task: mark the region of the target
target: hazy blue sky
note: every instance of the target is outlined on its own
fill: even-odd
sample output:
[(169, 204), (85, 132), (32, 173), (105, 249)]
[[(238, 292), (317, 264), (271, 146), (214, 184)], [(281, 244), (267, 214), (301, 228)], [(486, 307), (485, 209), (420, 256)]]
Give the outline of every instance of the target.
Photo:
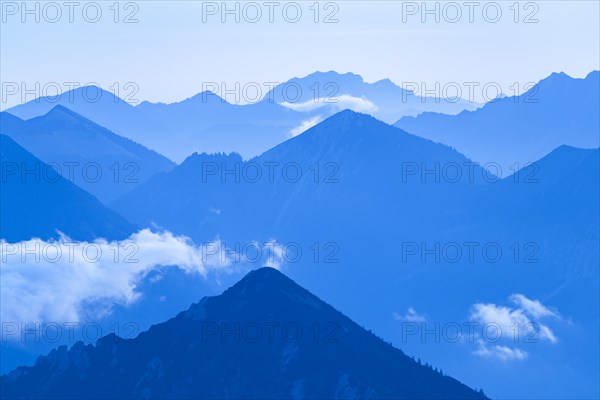
[[(546, 1), (524, 2), (474, 2), (471, 9), (463, 2), (427, 2), (428, 9), (438, 7), (439, 22), (435, 21), (436, 14), (422, 15), (422, 2), (344, 1), (319, 3), (319, 22), (315, 23), (315, 2), (273, 2), (271, 7), (261, 1), (251, 4), (239, 3), (239, 24), (231, 14), (222, 22), (222, 2), (162, 1), (121, 2), (116, 24), (114, 2), (78, 2), (72, 13), (73, 22), (69, 22), (69, 8), (59, 1), (51, 5), (33, 2), (26, 3), (32, 14), (24, 14), (21, 2), (2, 1), (1, 78), (5, 89), (6, 82), (24, 83), (36, 92), (35, 81), (40, 83), (39, 93), (44, 94), (43, 86), (53, 81), (66, 90), (65, 82), (97, 83), (106, 88), (117, 82), (123, 98), (133, 90), (123, 88), (126, 82), (135, 82), (139, 90), (131, 99), (170, 102), (181, 100), (201, 91), (205, 82), (225, 82), (232, 88), (234, 82), (282, 82), (294, 76), (304, 76), (316, 70), (351, 71), (362, 75), (369, 83), (386, 77), (399, 84), (406, 82), (446, 83), (451, 82), (496, 82), (507, 92), (514, 82), (525, 83), (539, 80), (554, 71), (562, 71), (581, 78), (600, 65), (600, 9), (597, 1)], [(23, 94), (2, 94), (2, 109), (20, 103)], [(125, 16), (131, 13), (138, 22), (124, 23)], [(325, 17), (331, 13), (338, 22), (324, 23)], [(303, 12), (298, 22), (293, 23), (298, 6)], [(96, 19), (97, 4), (103, 13), (96, 23), (88, 22)], [(254, 23), (257, 8), (263, 15)], [(269, 22), (269, 6), (272, 11), (273, 23)], [(234, 9), (235, 3), (230, 1), (228, 7)], [(55, 91), (46, 85), (49, 95)], [(498, 7), (503, 14), (496, 18)], [(56, 3), (61, 14), (58, 19)]]

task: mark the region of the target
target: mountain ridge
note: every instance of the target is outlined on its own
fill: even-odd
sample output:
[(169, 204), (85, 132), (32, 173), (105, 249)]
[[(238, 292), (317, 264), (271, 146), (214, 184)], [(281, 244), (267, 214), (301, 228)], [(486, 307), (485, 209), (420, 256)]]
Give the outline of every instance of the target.
[[(1, 134), (0, 139), (1, 146), (0, 157), (3, 165), (2, 172), (1, 208), (2, 220), (0, 237), (10, 242), (39, 238), (43, 239), (58, 238), (60, 231), (75, 240), (91, 240), (101, 237), (108, 239), (124, 239), (135, 231), (136, 227), (115, 212), (103, 206), (97, 198), (77, 186), (60, 175), (51, 173), (52, 167), (42, 162), (8, 136)], [(19, 168), (25, 168), (29, 171), (38, 171), (33, 175), (23, 175)], [(9, 171), (9, 165), (19, 167), (14, 171)]]
[(565, 144), (581, 148), (594, 148), (600, 145), (598, 134), (600, 130), (599, 71), (592, 71), (583, 78), (574, 78), (562, 73), (554, 73), (540, 81), (524, 93), (517, 96), (506, 97), (487, 103), (477, 110), (465, 111), (453, 116), (436, 113), (423, 113), (415, 117), (410, 116), (401, 118), (393, 125), (416, 135), (450, 145), (480, 164), (497, 163), (507, 172), (515, 163), (523, 165), (540, 159), (561, 145)]
[(0, 121), (8, 120), (2, 124), (2, 131), (45, 162), (58, 166), (67, 178), (106, 203), (128, 191), (137, 184), (146, 180), (158, 172), (170, 170), (176, 165), (165, 157), (128, 138), (119, 135), (68, 108), (61, 105), (55, 105), (46, 114), (17, 123), (4, 112), (0, 117)]
[[(73, 398), (143, 396), (147, 398), (212, 398), (226, 396), (232, 398), (352, 398), (356, 396), (374, 398), (391, 398), (486, 399), (484, 395), (433, 369), (419, 364), (399, 350), (354, 323), (350, 319), (274, 269), (262, 268), (248, 274), (239, 282), (218, 296), (206, 297), (168, 321), (153, 326), (133, 339), (124, 340), (113, 334), (100, 338), (95, 346), (78, 342), (68, 351), (65, 346), (39, 358), (33, 367), (21, 367), (1, 377), (3, 397), (22, 397), (33, 393)], [(231, 330), (224, 336), (212, 328), (227, 326), (229, 330), (237, 324), (260, 327), (270, 323), (304, 329), (304, 336), (281, 336), (276, 327), (268, 337), (243, 335), (241, 340), (233, 339)], [(308, 329), (316, 323), (336, 327), (336, 332), (313, 336)], [(320, 307), (316, 307), (306, 303), (308, 299)]]

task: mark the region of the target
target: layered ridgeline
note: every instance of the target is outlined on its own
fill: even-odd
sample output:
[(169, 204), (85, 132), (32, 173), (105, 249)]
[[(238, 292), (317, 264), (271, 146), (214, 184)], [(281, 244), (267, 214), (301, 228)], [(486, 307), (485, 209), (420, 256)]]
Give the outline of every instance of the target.
[[(56, 105), (62, 105), (124, 137), (131, 139), (163, 154), (176, 162), (181, 162), (193, 151), (212, 153), (217, 152), (237, 152), (247, 159), (256, 156), (337, 112), (347, 108), (371, 114), (390, 123), (405, 115), (415, 115), (425, 111), (433, 111), (453, 114), (466, 109), (475, 109), (477, 105), (461, 100), (452, 103), (432, 98), (426, 98), (404, 89), (388, 80), (383, 80), (373, 83), (364, 82), (363, 78), (354, 74), (341, 74), (331, 71), (324, 73), (319, 72), (277, 84), (272, 82), (239, 84), (205, 83), (198, 94), (174, 103), (152, 103), (146, 101), (134, 106), (111, 93), (95, 86), (82, 87), (64, 93), (58, 97), (43, 97), (12, 108), (6, 111), (23, 119), (28, 119), (45, 114)], [(135, 101), (135, 96), (127, 96), (128, 101)]]
[(499, 163), (506, 172), (516, 163), (521, 167), (528, 163), (534, 162), (561, 145), (567, 145), (584, 148), (600, 147), (600, 92), (599, 71), (593, 71), (583, 79), (573, 78), (563, 73), (555, 73), (542, 80), (522, 95), (502, 98), (489, 103), (476, 111), (466, 111), (454, 116), (435, 113), (424, 113), (416, 117), (403, 117), (395, 125), (414, 134), (452, 146), (478, 163)]
[(292, 129), (311, 116), (288, 109), (273, 102), (261, 104), (238, 105), (230, 103), (212, 92), (204, 91), (182, 101), (168, 104), (144, 102), (136, 106), (132, 105), (110, 92), (95, 86), (86, 86), (63, 93), (60, 97), (43, 97), (9, 109), (7, 112), (25, 120), (44, 115), (57, 105), (63, 106), (122, 136), (130, 139), (162, 154), (179, 163), (193, 151), (217, 152), (222, 151), (237, 151), (247, 157), (254, 156), (287, 139)]
[(108, 239), (124, 239), (134, 232), (135, 227), (115, 212), (106, 208), (93, 196), (61, 176), (49, 165), (43, 162), (24, 149), (8, 136), (0, 135), (0, 159), (2, 167), (0, 198), (0, 210), (2, 217), (0, 228), (0, 238), (10, 242), (28, 240), (34, 237), (43, 239), (58, 238), (61, 232), (76, 240), (90, 240), (101, 237)]
[(63, 106), (92, 121), (122, 136), (129, 138), (154, 150), (160, 150), (151, 146), (149, 139), (154, 135), (167, 134), (168, 129), (162, 126), (156, 121), (149, 119), (132, 105), (111, 92), (102, 89), (96, 86), (84, 86), (66, 92), (58, 96), (41, 97), (20, 105), (11, 108), (5, 111), (24, 120), (26, 120), (45, 115), (56, 106)]
[(600, 149), (582, 149), (564, 145), (557, 148), (541, 159), (499, 182), (486, 188), (484, 200), (492, 209), (501, 211), (497, 213), (485, 213), (479, 209), (478, 218), (498, 227), (512, 227), (515, 234), (526, 232), (536, 232), (547, 235), (561, 235), (564, 240), (575, 237), (582, 243), (586, 238), (592, 241), (597, 241), (600, 234), (596, 228), (600, 217), (598, 202), (600, 195)]
[[(303, 133), (248, 161), (235, 154), (194, 154), (171, 171), (154, 177), (113, 203), (114, 208), (132, 220), (143, 225), (155, 224), (200, 240), (202, 234), (214, 234), (251, 232), (269, 234), (288, 232), (314, 235), (311, 225), (338, 232), (348, 232), (349, 226), (357, 229), (378, 227), (382, 235), (410, 227), (412, 235), (432, 230), (448, 228), (447, 224), (463, 211), (461, 203), (450, 201), (482, 181), (483, 171), (454, 149), (409, 134), (366, 115), (347, 110), (338, 113)], [(425, 169), (440, 169), (447, 165), (458, 167), (459, 179), (454, 179), (457, 170), (451, 170), (452, 181), (441, 180), (430, 174), (424, 177)], [(391, 226), (389, 220), (402, 221), (401, 225)]]
[(360, 75), (349, 73), (340, 74), (334, 71), (316, 72), (304, 77), (295, 77), (277, 86), (266, 95), (263, 101), (275, 101), (288, 107), (299, 111), (318, 110), (321, 116), (327, 116), (347, 108), (357, 111), (367, 113), (387, 123), (392, 123), (404, 116), (414, 116), (424, 112), (435, 112), (447, 114), (456, 114), (464, 110), (474, 110), (481, 105), (459, 98), (455, 98), (450, 100), (432, 96), (425, 96), (420, 93), (422, 84), (415, 82), (404, 82), (397, 84), (388, 79), (384, 79), (371, 83), (365, 82)]
[(44, 115), (26, 120), (22, 120), (6, 112), (0, 114), (0, 133), (7, 135), (44, 162), (53, 165), (61, 175), (92, 194), (105, 203), (115, 199), (158, 172), (170, 170), (175, 164), (166, 158), (132, 141), (114, 133), (58, 104)]
[(126, 340), (112, 334), (99, 339), (95, 346), (78, 342), (70, 349), (61, 347), (42, 357), (31, 367), (21, 367), (0, 378), (2, 398), (247, 398), (347, 399), (360, 398), (417, 399), (485, 399), (484, 393), (475, 391), (430, 367), (422, 365), (361, 327), (333, 308), (274, 269), (263, 268), (251, 272), (239, 282), (219, 296), (205, 298), (166, 322), (153, 326), (135, 338)]
[[(471, 382), (482, 382), (491, 393), (507, 393), (502, 382), (511, 381), (510, 394), (524, 396), (555, 393), (568, 397), (598, 368), (588, 349), (597, 349), (598, 242), (598, 151), (561, 147), (537, 161), (536, 165), (509, 176), (493, 177), (494, 170), (483, 170), (452, 148), (410, 134), (363, 114), (345, 110), (252, 160), (244, 162), (239, 155), (192, 155), (181, 165), (146, 182), (114, 203), (115, 209), (143, 226), (153, 223), (199, 241), (218, 236), (232, 248), (255, 241), (275, 240), (292, 251), (284, 265), (290, 275), (314, 292), (342, 306), (351, 317), (388, 338), (398, 338), (404, 312), (409, 305), (423, 315), (428, 324), (464, 322), (472, 306), (479, 302), (502, 302), (515, 292), (537, 299), (546, 299), (567, 318), (573, 318), (573, 329), (558, 321), (556, 344), (501, 343), (529, 354), (526, 362), (515, 361), (510, 368), (496, 367), (494, 356), (476, 356), (476, 345), (460, 345), (442, 340), (438, 343), (416, 339), (403, 345), (427, 359), (438, 361), (454, 375)], [(576, 355), (578, 361), (569, 372), (560, 367)], [(403, 305), (400, 321), (391, 317)], [(301, 247), (301, 257), (295, 257), (296, 246)], [(494, 375), (482, 373), (492, 367)], [(543, 367), (547, 375), (536, 373)], [(462, 174), (458, 180), (456, 166)]]
[[(564, 266), (576, 257), (595, 254), (593, 240), (597, 237), (598, 215), (598, 150), (578, 149), (566, 146), (560, 147), (532, 165), (508, 176), (494, 176), (495, 169), (484, 170), (451, 148), (409, 134), (366, 115), (344, 110), (300, 135), (287, 141), (256, 158), (244, 162), (237, 154), (221, 155), (194, 154), (170, 172), (158, 175), (111, 204), (119, 212), (141, 226), (156, 225), (198, 240), (220, 235), (249, 240), (273, 237), (294, 240), (334, 240), (345, 245), (356, 242), (365, 245), (374, 239), (381, 246), (410, 241), (490, 240), (495, 242), (520, 240), (539, 243), (539, 252), (553, 264)], [(587, 243), (592, 247), (567, 251), (578, 243)], [(365, 232), (376, 233), (372, 239)]]

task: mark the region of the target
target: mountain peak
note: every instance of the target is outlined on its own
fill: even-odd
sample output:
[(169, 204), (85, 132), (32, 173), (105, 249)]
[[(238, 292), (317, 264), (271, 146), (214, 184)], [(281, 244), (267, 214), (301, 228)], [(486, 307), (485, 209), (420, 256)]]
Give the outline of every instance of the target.
[(337, 126), (343, 128), (341, 129), (347, 128), (351, 125), (363, 125), (367, 124), (376, 123), (385, 124), (370, 115), (354, 111), (350, 109), (345, 109), (337, 113), (324, 120), (324, 121), (313, 128), (319, 127), (320, 125), (328, 127), (331, 126)]
[(283, 85), (287, 84), (291, 82), (307, 83), (309, 86), (317, 82), (326, 83), (336, 83), (341, 87), (345, 87), (348, 85), (354, 86), (355, 85), (361, 85), (365, 83), (363, 78), (361, 75), (350, 72), (342, 73), (332, 70), (328, 71), (316, 71), (302, 77), (294, 77), (290, 79), (285, 83)]
[(337, 78), (342, 77), (353, 79), (359, 79), (362, 83), (363, 79), (361, 75), (350, 72), (342, 73), (338, 72), (334, 70), (330, 70), (328, 71), (316, 71), (306, 76), (304, 79), (309, 78), (313, 78), (317, 77), (321, 78), (326, 77), (326, 78), (335, 77)]
[[(80, 96), (82, 100), (92, 103), (94, 103), (100, 100), (106, 101), (121, 102), (126, 102), (120, 98), (110, 91), (108, 91), (97, 85), (92, 84), (76, 88), (66, 93), (72, 92), (78, 96)], [(62, 96), (66, 96), (64, 92)]]
[(74, 118), (82, 118), (81, 116), (68, 108), (62, 105), (56, 105), (45, 114), (44, 117), (57, 116), (61, 115), (62, 116), (68, 116)]
[(45, 114), (41, 116), (33, 118), (30, 120), (36, 123), (49, 124), (58, 124), (61, 126), (70, 125), (74, 124), (88, 127), (92, 126), (96, 126), (101, 129), (105, 129), (74, 111), (62, 105), (56, 105)]
[(190, 100), (200, 101), (205, 103), (209, 103), (209, 102), (213, 103), (217, 102), (231, 104), (228, 102), (223, 98), (217, 94), (211, 91), (207, 90), (205, 90), (191, 97)]
[[(78, 344), (68, 351), (63, 346), (31, 367), (21, 367), (10, 374), (0, 377), (3, 397), (18, 398), (43, 397), (52, 398), (89, 398), (91, 392), (95, 398), (297, 398), (298, 384), (302, 385), (302, 398), (340, 398), (340, 388), (351, 388), (354, 398), (443, 398), (482, 399), (486, 397), (457, 381), (430, 368), (419, 364), (394, 347), (375, 336), (274, 269), (262, 268), (249, 273), (239, 282), (220, 296), (206, 298), (186, 312), (138, 335), (134, 345), (113, 335), (99, 340), (95, 346)], [(278, 293), (286, 293), (287, 297), (272, 297), (265, 289)], [(319, 334), (314, 334), (316, 327), (322, 327)], [(249, 292), (260, 287), (265, 288), (258, 292)]]
[(226, 296), (252, 297), (258, 294), (263, 298), (278, 293), (282, 294), (285, 293), (288, 298), (291, 294), (293, 298), (308, 296), (308, 292), (297, 284), (291, 279), (276, 269), (269, 267), (263, 267), (252, 271), (247, 274), (237, 283), (222, 294)]
[(270, 267), (261, 267), (261, 268), (250, 271), (244, 278), (236, 284), (243, 284), (243, 285), (256, 287), (257, 289), (261, 289), (266, 286), (286, 286), (288, 287), (293, 286), (301, 289), (295, 282), (277, 269)]
[(560, 72), (553, 72), (545, 78), (539, 81), (536, 85), (547, 86), (551, 84), (554, 85), (558, 84), (562, 85), (567, 84), (571, 82), (576, 79), (570, 76), (561, 70)]
[(598, 80), (598, 79), (600, 76), (600, 70), (593, 70), (587, 75), (585, 79), (593, 79)]
[(292, 281), (282, 273), (275, 268), (267, 267), (262, 267), (258, 269), (253, 270), (246, 275), (243, 279), (254, 280), (261, 280), (270, 279), (275, 277), (279, 279), (283, 278), (289, 280), (290, 282)]
[(551, 162), (565, 167), (564, 163), (565, 164), (573, 164), (577, 160), (581, 159), (597, 150), (598, 152), (598, 148), (581, 148), (563, 144), (558, 147), (552, 151), (544, 157), (536, 162), (536, 164), (540, 164), (548, 162), (547, 160), (551, 160)]

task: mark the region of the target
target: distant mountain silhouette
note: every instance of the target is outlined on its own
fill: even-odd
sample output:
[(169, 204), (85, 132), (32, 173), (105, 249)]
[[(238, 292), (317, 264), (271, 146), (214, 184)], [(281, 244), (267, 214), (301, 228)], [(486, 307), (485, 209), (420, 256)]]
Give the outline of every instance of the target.
[(582, 277), (600, 283), (600, 272), (597, 267), (600, 262), (600, 208), (600, 149), (581, 149), (563, 145), (533, 164), (522, 169), (494, 185), (487, 186), (475, 198), (477, 203), (485, 205), (496, 212), (490, 213), (474, 204), (470, 207), (474, 218), (478, 221), (481, 231), (486, 227), (493, 227), (496, 232), (503, 232), (500, 236), (509, 238), (514, 241), (523, 241), (535, 239), (546, 258), (562, 265), (562, 271), (552, 274), (563, 278), (570, 274), (569, 279), (575, 276)]
[(4, 132), (17, 131), (23, 128), (25, 121), (13, 115), (6, 112), (0, 112), (0, 129)]
[[(597, 347), (598, 283), (598, 173), (597, 151), (560, 147), (536, 162), (538, 171), (524, 170), (493, 183), (481, 179), (482, 169), (473, 167), (475, 182), (467, 182), (467, 170), (459, 181), (436, 180), (437, 170), (453, 163), (460, 165), (470, 160), (452, 148), (410, 134), (363, 114), (345, 110), (247, 162), (238, 154), (193, 154), (171, 171), (160, 173), (113, 203), (124, 216), (144, 227), (154, 222), (175, 232), (187, 234), (197, 243), (219, 237), (229, 245), (275, 240), (279, 243), (297, 243), (304, 253), (298, 261), (283, 262), (282, 268), (304, 286), (341, 309), (354, 320), (396, 343), (401, 322), (391, 316), (411, 306), (427, 317), (427, 323), (463, 321), (474, 302), (501, 302), (512, 293), (521, 293), (553, 306), (574, 325), (554, 321), (558, 343), (513, 344), (529, 353), (529, 359), (487, 372), (496, 360), (475, 356), (473, 346), (420, 339), (401, 343), (402, 349), (443, 366), (444, 370), (470, 384), (482, 384), (488, 393), (512, 393), (523, 398), (537, 395), (569, 397), (575, 388), (583, 388), (598, 371), (597, 361), (591, 355)], [(448, 262), (434, 245), (477, 243), (474, 262), (469, 261), (465, 246), (457, 262)], [(490, 243), (500, 247), (504, 255), (499, 262), (484, 260), (482, 246)], [(405, 242), (423, 246), (428, 251), (403, 259)], [(176, 298), (181, 286), (175, 281), (155, 294)], [(254, 182), (240, 177), (244, 168), (253, 177), (252, 165), (262, 168), (262, 177)], [(303, 176), (297, 181), (285, 180), (281, 168), (290, 165), (288, 179), (299, 166)], [(426, 172), (403, 177), (403, 167), (407, 164)], [(238, 276), (234, 273), (220, 276), (220, 282), (232, 283)], [(163, 306), (174, 313), (184, 306), (170, 303)], [(275, 167), (275, 179), (270, 183), (267, 163)], [(141, 300), (137, 307), (151, 309), (154, 303)], [(523, 263), (523, 259), (533, 257), (534, 263)], [(526, 178), (535, 178), (538, 183), (526, 183)], [(534, 251), (523, 246), (534, 243)], [(206, 175), (207, 167), (216, 173)]]
[[(559, 147), (543, 158), (531, 165), (522, 169), (515, 175), (509, 176), (496, 188), (494, 197), (507, 208), (511, 208), (514, 212), (521, 209), (522, 215), (514, 215), (515, 218), (524, 222), (529, 221), (533, 226), (527, 227), (548, 230), (560, 220), (563, 230), (568, 225), (584, 223), (589, 224), (588, 229), (582, 230), (580, 226), (569, 234), (588, 234), (598, 238), (600, 232), (592, 228), (600, 218), (600, 210), (595, 200), (600, 199), (600, 188), (598, 184), (600, 180), (600, 149), (582, 149), (564, 145)], [(512, 186), (512, 192), (510, 196), (501, 196), (500, 193), (505, 190), (507, 186)]]
[(484, 395), (429, 367), (420, 364), (366, 330), (276, 270), (268, 267), (251, 272), (239, 282), (219, 296), (205, 298), (166, 322), (154, 326), (134, 339), (124, 340), (113, 334), (100, 338), (95, 346), (78, 342), (69, 351), (63, 346), (38, 359), (33, 367), (21, 367), (0, 378), (2, 398), (263, 398), (341, 399), (362, 398), (415, 399), (485, 399)]
[(505, 97), (474, 111), (465, 111), (455, 116), (427, 113), (414, 117), (406, 117), (399, 120), (395, 125), (411, 133), (452, 146), (474, 160), (482, 164), (493, 162), (500, 164), (507, 175), (512, 164), (519, 163), (521, 168), (527, 163), (534, 162), (561, 145), (567, 145), (583, 148), (600, 147), (600, 71), (593, 71), (584, 79), (575, 79), (563, 73), (554, 73), (539, 82), (527, 92), (519, 96)]
[[(317, 107), (319, 98), (322, 107), (319, 111), (325, 117), (347, 108), (369, 114), (387, 123), (392, 123), (404, 116), (413, 116), (428, 111), (449, 114), (456, 114), (464, 110), (475, 110), (480, 105), (461, 99), (454, 99), (450, 101), (436, 97), (427, 97), (409, 90), (402, 88), (388, 79), (383, 79), (373, 83), (368, 83), (359, 75), (351, 73), (342, 74), (334, 71), (322, 72), (318, 71), (301, 78), (293, 78), (277, 86), (268, 93), (263, 101), (269, 101), (273, 99), (279, 103), (288, 103), (290, 107), (303, 105), (305, 109)], [(420, 87), (420, 83), (415, 83)]]
[[(133, 106), (115, 95), (96, 86), (86, 86), (63, 93), (58, 99), (53, 97), (42, 97), (11, 108), (6, 111), (22, 119), (29, 119), (45, 114), (56, 105), (61, 105), (122, 136), (129, 138), (178, 162), (182, 161), (193, 151), (210, 153), (219, 152), (237, 152), (246, 159), (256, 156), (320, 121), (346, 108), (370, 113), (390, 123), (405, 115), (415, 115), (424, 111), (455, 113), (478, 106), (461, 100), (454, 103), (416, 96), (386, 79), (370, 84), (365, 82), (358, 74), (339, 74), (333, 71), (325, 73), (318, 72), (302, 78), (295, 78), (278, 86), (268, 93), (268, 85), (264, 85), (263, 99), (242, 99), (251, 103), (246, 105), (232, 104), (231, 96), (205, 91), (184, 100), (168, 104), (145, 102)], [(298, 105), (304, 102), (314, 102), (317, 97), (345, 96), (338, 102), (324, 107), (294, 109), (289, 105), (280, 105), (286, 102)], [(375, 103), (375, 108), (365, 108), (359, 104), (366, 102)], [(325, 84), (335, 82), (334, 92)], [(241, 102), (241, 92), (235, 94)], [(223, 90), (234, 90), (231, 85)], [(298, 89), (300, 96), (293, 94)]]
[[(201, 242), (217, 236), (232, 245), (256, 240), (262, 242), (273, 239), (282, 244), (296, 243), (303, 251), (300, 259), (283, 263), (288, 273), (312, 291), (340, 305), (353, 319), (390, 338), (398, 338), (398, 327), (389, 320), (400, 303), (434, 314), (433, 321), (461, 321), (474, 302), (505, 299), (513, 292), (548, 300), (563, 313), (573, 317), (587, 333), (561, 341), (554, 351), (533, 345), (528, 361), (498, 372), (498, 376), (488, 377), (478, 370), (467, 367), (476, 355), (451, 343), (406, 344), (424, 357), (446, 363), (444, 370), (452, 366), (452, 374), (470, 382), (482, 382), (490, 393), (503, 391), (501, 382), (509, 380), (515, 384), (512, 393), (532, 393), (530, 381), (542, 386), (544, 378), (535, 374), (536, 368), (551, 368), (549, 374), (561, 378), (545, 385), (548, 393), (567, 393), (565, 388), (597, 368), (585, 354), (597, 344), (598, 286), (598, 208), (598, 176), (597, 151), (562, 147), (537, 162), (539, 170), (533, 176), (525, 169), (515, 176), (482, 180), (483, 170), (473, 165), (474, 181), (469, 183), (467, 167), (459, 181), (436, 180), (439, 171), (448, 165), (462, 165), (470, 160), (451, 148), (410, 134), (363, 114), (345, 110), (245, 163), (238, 154), (218, 155), (194, 154), (178, 167), (145, 183), (114, 203), (115, 209), (139, 225), (156, 224)], [(252, 165), (262, 166), (262, 178), (253, 183), (243, 178), (244, 167), (252, 177)], [(304, 175), (297, 181), (283, 179), (281, 171), (288, 164), (291, 178), (298, 167)], [(561, 366), (576, 353), (582, 360), (568, 373)], [(447, 261), (455, 255), (440, 250), (451, 243), (463, 252), (455, 261)], [(502, 258), (493, 262), (482, 249), (501, 248)], [(420, 172), (403, 178), (404, 165), (418, 166)], [(406, 258), (405, 242), (422, 249)], [(275, 180), (269, 183), (267, 163), (275, 167)], [(464, 243), (475, 243), (473, 261)], [(365, 308), (363, 298), (372, 299), (378, 306)], [(206, 177), (207, 168), (219, 171)], [(527, 178), (536, 178), (538, 183), (527, 183)], [(320, 172), (315, 183), (315, 168)]]
[[(429, 168), (452, 162), (461, 167), (470, 161), (451, 148), (409, 134), (366, 115), (347, 110), (331, 117), (305, 132), (246, 162), (238, 154), (218, 155), (194, 154), (172, 171), (153, 178), (110, 205), (137, 223), (144, 225), (153, 223), (199, 239), (210, 232), (218, 234), (230, 227), (237, 233), (247, 229), (256, 231), (257, 226), (272, 234), (284, 230), (297, 232), (311, 225), (309, 221), (335, 229), (349, 214), (354, 214), (355, 223), (381, 224), (386, 229), (384, 221), (395, 218), (403, 218), (407, 226), (412, 221), (420, 221), (417, 229), (426, 230), (430, 223), (436, 227), (439, 220), (437, 213), (455, 213), (453, 209), (445, 209), (434, 205), (457, 196), (468, 177), (466, 171), (458, 182), (436, 182), (431, 176), (424, 183), (420, 171), (424, 164)], [(259, 181), (251, 181), (244, 174), (258, 168), (261, 175)], [(273, 181), (269, 181), (268, 165), (276, 166), (273, 171)], [(479, 167), (474, 166), (476, 181), (483, 175)], [(217, 168), (218, 172), (209, 176), (206, 172), (210, 168)], [(410, 176), (405, 172), (414, 168), (420, 170)], [(301, 175), (299, 180), (294, 179), (297, 170)], [(224, 171), (234, 171), (223, 178)], [(222, 210), (219, 214), (212, 213), (214, 209)], [(355, 214), (355, 209), (362, 209), (361, 214)], [(364, 207), (376, 203), (377, 207)]]
[(106, 203), (123, 194), (139, 183), (148, 179), (157, 172), (170, 170), (175, 164), (164, 157), (128, 139), (124, 138), (62, 106), (57, 105), (44, 115), (25, 121), (15, 119), (10, 113), (0, 113), (1, 133), (10, 136), (18, 143), (46, 163), (50, 163), (60, 168), (62, 175)]
[(0, 135), (0, 160), (2, 164), (0, 207), (2, 218), (0, 229), (0, 238), (13, 242), (30, 239), (34, 237), (45, 239), (59, 237), (57, 230), (76, 240), (90, 240), (101, 237), (109, 239), (122, 239), (127, 237), (137, 229), (116, 213), (106, 208), (93, 196), (77, 186), (53, 172), (52, 167), (39, 160), (6, 135)]
[(58, 105), (65, 107), (124, 137), (131, 139), (152, 149), (160, 152), (160, 149), (153, 147), (152, 135), (166, 134), (169, 129), (160, 125), (157, 121), (150, 119), (130, 104), (114, 94), (97, 86), (92, 85), (77, 88), (61, 94), (58, 98), (51, 96), (38, 98), (6, 110), (10, 114), (26, 120), (47, 114), (51, 109)]
[(290, 110), (273, 102), (264, 102), (244, 105), (232, 104), (212, 92), (203, 92), (182, 101), (169, 104), (144, 102), (135, 108), (148, 117), (170, 127), (171, 137), (160, 137), (161, 142), (155, 146), (176, 161), (181, 161), (190, 154), (190, 150), (211, 153), (236, 151), (247, 159), (258, 154), (289, 138), (289, 131), (300, 123), (306, 116), (302, 113)]
[(58, 100), (52, 97), (44, 97), (10, 108), (7, 112), (22, 119), (29, 119), (46, 114), (57, 105), (61, 105), (122, 136), (130, 139), (162, 154), (177, 162), (181, 161), (193, 151), (215, 152), (222, 151), (237, 151), (247, 157), (252, 157), (289, 138), (289, 131), (311, 116), (290, 110), (276, 103), (241, 105), (230, 104), (212, 92), (203, 92), (182, 101), (169, 104), (144, 102), (135, 107), (109, 92), (95, 86), (87, 86), (63, 93)]

